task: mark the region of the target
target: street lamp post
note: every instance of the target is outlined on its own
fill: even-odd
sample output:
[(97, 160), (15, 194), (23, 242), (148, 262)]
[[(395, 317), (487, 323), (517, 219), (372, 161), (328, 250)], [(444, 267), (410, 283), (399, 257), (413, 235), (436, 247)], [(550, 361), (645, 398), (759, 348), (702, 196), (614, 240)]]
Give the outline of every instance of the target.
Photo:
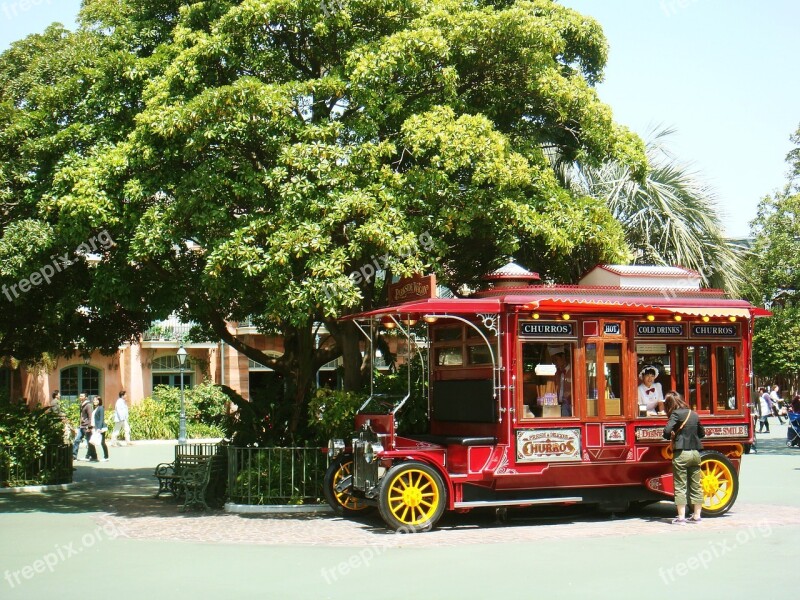
[(180, 406), (179, 431), (178, 444), (186, 444), (186, 420), (184, 398), (184, 372), (185, 362), (188, 354), (183, 345), (182, 344), (177, 352), (177, 356), (180, 367)]

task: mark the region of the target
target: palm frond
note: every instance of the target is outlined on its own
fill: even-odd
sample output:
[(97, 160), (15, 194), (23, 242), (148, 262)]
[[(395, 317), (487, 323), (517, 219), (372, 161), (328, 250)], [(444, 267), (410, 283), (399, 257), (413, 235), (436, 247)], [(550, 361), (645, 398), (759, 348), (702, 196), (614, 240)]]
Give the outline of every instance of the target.
[(625, 166), (613, 162), (594, 167), (572, 163), (562, 163), (551, 155), (551, 162), (564, 185), (574, 193), (603, 199), (614, 216), (624, 227), (628, 243), (638, 252), (636, 262), (643, 264), (676, 265), (696, 270), (701, 274), (705, 285), (721, 288), (736, 296), (745, 283), (741, 247), (727, 241), (723, 235), (715, 193), (692, 166), (679, 160), (668, 148), (667, 143), (674, 130), (666, 126), (652, 129), (646, 144), (649, 170), (644, 182), (637, 181)]

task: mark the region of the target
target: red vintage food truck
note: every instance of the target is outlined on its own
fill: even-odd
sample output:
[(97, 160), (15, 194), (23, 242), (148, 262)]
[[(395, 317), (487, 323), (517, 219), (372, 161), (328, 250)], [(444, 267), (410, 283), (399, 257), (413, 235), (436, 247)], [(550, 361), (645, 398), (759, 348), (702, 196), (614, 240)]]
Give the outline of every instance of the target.
[[(395, 403), (373, 394), (357, 414), (353, 439), (329, 441), (331, 463), (325, 479), (325, 498), (340, 515), (355, 515), (375, 507), (392, 530), (425, 531), (434, 526), (446, 510), (465, 511), (480, 507), (591, 504), (612, 512), (672, 498), (671, 446), (662, 436), (666, 420), (658, 397), (677, 389), (699, 414), (706, 431), (702, 459), (703, 515), (714, 516), (727, 512), (737, 499), (740, 459), (754, 441), (749, 409), (752, 319), (770, 313), (713, 289), (701, 289), (699, 274), (683, 268), (600, 265), (584, 276), (578, 285), (541, 285), (537, 275), (511, 263), (487, 276), (490, 287), (465, 298), (418, 297), (353, 317), (370, 340), (380, 326), (408, 335), (427, 354), (429, 431), (421, 436), (398, 432), (396, 418), (408, 396)], [(430, 278), (425, 282), (402, 282), (394, 291), (399, 294), (434, 291)], [(427, 324), (427, 334), (416, 336), (409, 331), (415, 322)]]

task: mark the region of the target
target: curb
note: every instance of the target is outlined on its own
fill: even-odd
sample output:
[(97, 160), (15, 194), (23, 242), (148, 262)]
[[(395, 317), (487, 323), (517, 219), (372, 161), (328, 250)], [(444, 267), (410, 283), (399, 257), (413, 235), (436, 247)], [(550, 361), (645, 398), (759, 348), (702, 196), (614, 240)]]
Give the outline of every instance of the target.
[(246, 505), (229, 503), (224, 504), (224, 511), (228, 513), (241, 514), (332, 514), (333, 510), (327, 505)]
[(0, 494), (16, 494), (39, 493), (54, 491), (69, 491), (74, 489), (80, 485), (80, 484), (76, 482), (65, 484), (58, 484), (34, 486), (11, 487), (5, 488), (0, 488)]
[[(175, 439), (164, 440), (152, 439), (143, 439), (141, 440), (134, 440), (127, 443), (128, 447), (134, 446), (157, 445), (178, 445), (178, 441)], [(187, 439), (186, 444), (198, 443), (219, 443), (223, 438), (198, 438), (196, 439)], [(110, 442), (108, 446), (111, 446)]]

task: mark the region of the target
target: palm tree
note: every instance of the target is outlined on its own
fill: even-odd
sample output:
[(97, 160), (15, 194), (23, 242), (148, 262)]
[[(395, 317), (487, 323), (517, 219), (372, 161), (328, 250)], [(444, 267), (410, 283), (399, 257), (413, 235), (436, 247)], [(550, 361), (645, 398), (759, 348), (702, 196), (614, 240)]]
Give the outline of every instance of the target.
[(644, 181), (637, 181), (626, 166), (613, 162), (594, 167), (573, 163), (556, 163), (556, 169), (566, 186), (576, 193), (604, 199), (615, 217), (623, 224), (628, 242), (636, 254), (635, 262), (641, 264), (678, 265), (699, 271), (705, 285), (721, 288), (734, 295), (739, 293), (745, 281), (741, 260), (747, 248), (737, 242), (730, 242), (723, 236), (714, 192), (688, 164), (679, 161), (665, 146), (665, 139), (675, 131), (670, 128), (653, 129), (646, 146), (649, 169)]

